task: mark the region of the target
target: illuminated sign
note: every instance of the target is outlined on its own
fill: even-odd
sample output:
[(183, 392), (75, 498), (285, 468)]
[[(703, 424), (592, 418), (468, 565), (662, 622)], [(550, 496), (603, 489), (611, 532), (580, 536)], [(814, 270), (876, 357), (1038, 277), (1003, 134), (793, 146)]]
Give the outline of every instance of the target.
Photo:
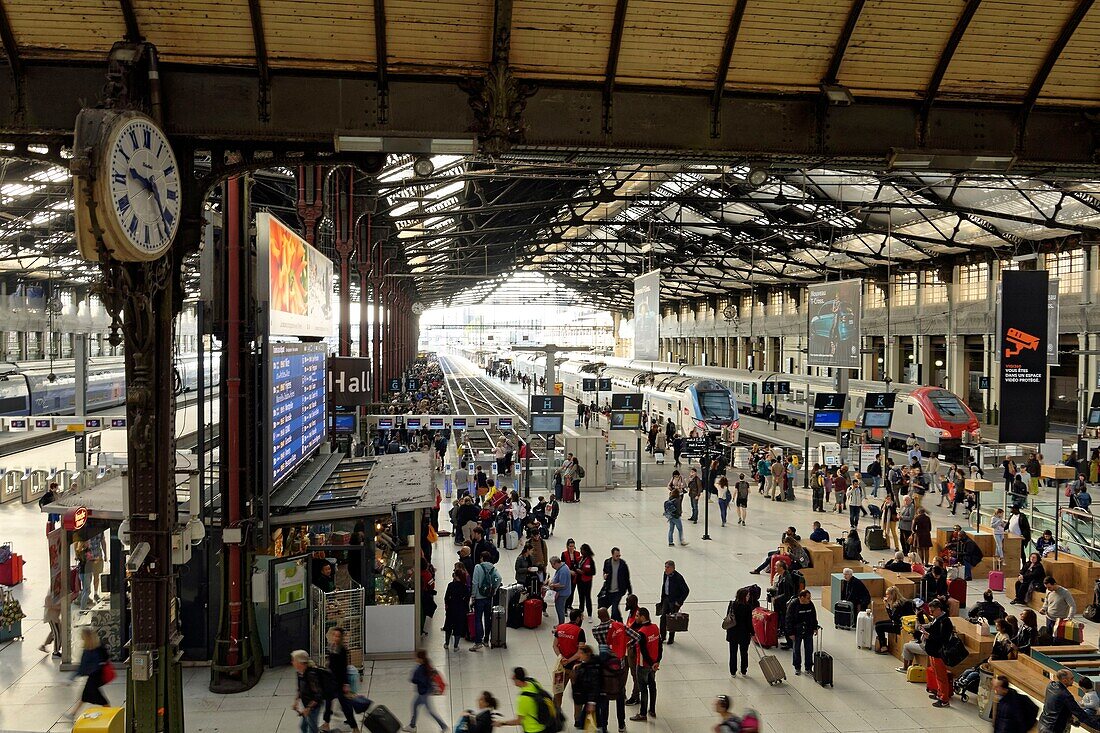
[(287, 477), (321, 445), (327, 433), (326, 394), (326, 345), (322, 343), (276, 343), (270, 345), (271, 438), (272, 462), (272, 485), (276, 485)]

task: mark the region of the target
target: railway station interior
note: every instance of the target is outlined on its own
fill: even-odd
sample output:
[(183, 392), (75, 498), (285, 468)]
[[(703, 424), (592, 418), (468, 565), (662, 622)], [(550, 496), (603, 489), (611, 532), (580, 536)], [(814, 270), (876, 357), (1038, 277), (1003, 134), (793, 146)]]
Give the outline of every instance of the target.
[(382, 0), (54, 0), (0, 1), (0, 733), (246, 731), (629, 731), (633, 733), (1100, 732), (1100, 540), (1091, 507), (1100, 474), (1100, 7), (1090, 0)]

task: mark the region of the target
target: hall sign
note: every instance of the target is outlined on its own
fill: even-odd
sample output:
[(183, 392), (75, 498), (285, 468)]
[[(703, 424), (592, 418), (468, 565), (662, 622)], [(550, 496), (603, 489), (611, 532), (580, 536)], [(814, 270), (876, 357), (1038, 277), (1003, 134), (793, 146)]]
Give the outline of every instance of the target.
[(329, 357), (328, 362), (328, 392), (331, 404), (345, 406), (367, 405), (370, 400), (370, 359), (362, 357)]
[(62, 515), (62, 525), (65, 530), (71, 532), (77, 531), (81, 529), (86, 525), (89, 514), (87, 508), (83, 506), (79, 506), (68, 510)]

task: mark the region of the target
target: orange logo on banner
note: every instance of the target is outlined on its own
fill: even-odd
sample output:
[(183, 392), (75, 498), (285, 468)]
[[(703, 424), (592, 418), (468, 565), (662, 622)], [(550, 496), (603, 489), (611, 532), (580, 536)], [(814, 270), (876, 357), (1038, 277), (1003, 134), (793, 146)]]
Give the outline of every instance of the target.
[(64, 529), (71, 532), (81, 530), (85, 525), (88, 518), (88, 511), (86, 507), (82, 506), (67, 510), (62, 517), (62, 525)]
[(1027, 333), (1011, 327), (1006, 334), (1006, 341), (1014, 347), (1015, 349), (1005, 348), (1005, 357), (1010, 357), (1018, 355), (1023, 349), (1032, 350), (1037, 350), (1039, 345), (1040, 339)]

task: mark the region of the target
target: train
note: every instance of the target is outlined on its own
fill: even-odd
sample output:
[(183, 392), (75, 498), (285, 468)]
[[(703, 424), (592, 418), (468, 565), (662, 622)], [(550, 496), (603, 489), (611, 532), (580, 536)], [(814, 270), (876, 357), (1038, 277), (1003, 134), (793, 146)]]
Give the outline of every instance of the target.
[[(75, 407), (75, 365), (72, 359), (49, 362), (35, 361), (0, 363), (0, 416), (53, 415), (73, 415)], [(89, 413), (123, 405), (126, 400), (124, 357), (96, 357), (89, 360), (88, 367), (86, 404)], [(196, 354), (185, 354), (175, 358), (175, 390), (178, 395), (198, 388), (197, 359)], [(208, 383), (218, 383), (219, 360), (215, 357), (210, 364), (212, 373), (207, 375)]]
[[(693, 431), (721, 436), (726, 440), (737, 442), (740, 425), (738, 406), (729, 388), (713, 379), (679, 374), (673, 371), (656, 371), (628, 366), (606, 366), (597, 362), (578, 359), (565, 359), (556, 364), (556, 379), (563, 384), (563, 395), (579, 401), (592, 402), (597, 394), (583, 391), (582, 379), (598, 376), (612, 379), (612, 393), (634, 392), (642, 395), (642, 411), (663, 426), (670, 418), (682, 435), (691, 435)], [(509, 357), (497, 356), (496, 360), (509, 359), (516, 373), (537, 379), (545, 374), (545, 355), (518, 352)], [(600, 405), (610, 401), (610, 394), (600, 394)]]
[[(881, 428), (867, 428), (870, 439), (877, 442), (885, 440), (893, 447), (903, 450), (910, 435), (915, 436), (922, 451), (950, 456), (959, 454), (965, 445), (978, 443), (981, 437), (979, 422), (973, 411), (956, 395), (945, 388), (850, 379), (848, 389), (848, 412), (860, 427), (867, 394), (889, 392), (896, 394), (892, 421), (888, 431)], [(660, 373), (674, 373), (688, 378), (710, 380), (725, 386), (733, 395), (738, 406), (745, 414), (773, 419), (803, 428), (808, 414), (812, 418), (815, 395), (819, 392), (835, 392), (832, 378), (703, 366), (693, 366), (615, 358), (573, 355), (573, 359), (599, 365), (596, 369), (618, 369), (653, 370)], [(790, 394), (776, 395), (764, 393), (764, 383), (790, 382)]]

